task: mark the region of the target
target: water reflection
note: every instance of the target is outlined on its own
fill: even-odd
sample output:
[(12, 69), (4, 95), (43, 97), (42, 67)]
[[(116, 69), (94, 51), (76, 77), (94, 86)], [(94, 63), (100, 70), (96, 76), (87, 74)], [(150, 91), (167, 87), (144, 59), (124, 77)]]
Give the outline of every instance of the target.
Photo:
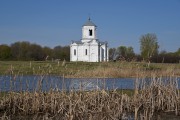
[[(57, 90), (67, 90), (65, 91), (74, 90), (91, 90), (104, 89), (108, 90), (115, 89), (134, 89), (135, 79), (136, 78), (77, 78), (65, 78), (58, 76), (47, 75), (45, 76), (36, 75), (22, 76), (12, 76), (8, 75), (6, 76), (0, 76), (0, 91), (36, 91), (40, 90), (45, 91), (49, 91), (50, 89)], [(137, 87), (141, 87), (141, 84), (148, 84), (146, 85), (150, 84), (151, 79), (147, 77), (146, 82), (147, 83), (144, 83), (144, 80), (139, 79), (139, 86)], [(167, 84), (171, 81), (170, 80), (169, 78), (165, 78), (164, 80)], [(179, 86), (180, 82), (179, 77), (177, 80)]]

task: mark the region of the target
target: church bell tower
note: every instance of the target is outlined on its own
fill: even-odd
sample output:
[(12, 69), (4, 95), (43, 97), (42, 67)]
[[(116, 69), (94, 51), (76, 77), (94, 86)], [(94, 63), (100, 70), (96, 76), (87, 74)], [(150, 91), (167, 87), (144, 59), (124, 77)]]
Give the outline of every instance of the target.
[(96, 36), (96, 32), (97, 26), (92, 22), (90, 18), (89, 18), (87, 22), (83, 25), (82, 30), (82, 42), (88, 42), (92, 40), (96, 40), (97, 39)]

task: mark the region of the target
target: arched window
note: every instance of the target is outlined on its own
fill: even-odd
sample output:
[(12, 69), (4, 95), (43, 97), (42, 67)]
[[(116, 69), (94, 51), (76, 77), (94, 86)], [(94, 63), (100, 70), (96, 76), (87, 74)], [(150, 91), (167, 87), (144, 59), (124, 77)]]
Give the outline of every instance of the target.
[(74, 49), (74, 55), (76, 55), (76, 49)]
[(93, 32), (92, 34), (92, 29), (89, 29), (89, 36), (92, 36)]
[(87, 55), (87, 49), (85, 49), (85, 55)]

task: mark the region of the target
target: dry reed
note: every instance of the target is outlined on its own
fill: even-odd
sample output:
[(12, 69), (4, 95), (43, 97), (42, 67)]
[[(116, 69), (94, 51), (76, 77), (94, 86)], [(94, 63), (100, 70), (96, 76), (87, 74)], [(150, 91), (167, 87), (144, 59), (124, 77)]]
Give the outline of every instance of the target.
[(177, 82), (177, 78), (173, 76), (165, 78), (154, 76), (148, 79), (137, 78), (136, 83), (135, 91), (134, 95), (130, 96), (124, 93), (115, 90), (111, 91), (102, 90), (86, 91), (68, 91), (52, 90), (52, 89), (47, 92), (44, 92), (39, 89), (32, 92), (26, 91), (16, 92), (10, 91), (0, 99), (0, 107), (1, 119), (11, 119), (11, 116), (30, 116), (34, 115), (33, 118), (37, 118), (42, 119), (50, 119), (50, 118), (66, 120), (80, 120), (87, 119), (91, 120), (98, 119), (110, 120), (127, 119), (134, 116), (135, 119), (152, 119), (155, 113), (160, 111), (165, 112), (173, 112), (177, 115), (180, 115), (180, 96)]

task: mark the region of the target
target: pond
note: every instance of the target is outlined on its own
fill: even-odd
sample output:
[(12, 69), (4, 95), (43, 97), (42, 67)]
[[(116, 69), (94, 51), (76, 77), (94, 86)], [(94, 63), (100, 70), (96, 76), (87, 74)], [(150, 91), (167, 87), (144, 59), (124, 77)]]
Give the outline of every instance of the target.
[[(36, 90), (49, 91), (50, 89), (59, 90), (67, 90), (65, 91), (74, 90), (85, 90), (104, 89), (108, 90), (117, 89), (134, 89), (135, 85), (135, 82), (136, 78), (64, 78), (59, 76), (47, 75), (43, 76), (37, 75), (17, 76), (12, 76), (9, 75), (5, 76), (0, 76), (0, 91), (32, 91)], [(172, 78), (162, 78), (165, 80), (169, 82)], [(175, 78), (177, 79), (178, 87), (180, 84), (180, 78)], [(150, 81), (151, 80), (150, 78), (146, 78), (146, 81)], [(149, 84), (149, 82), (146, 82), (146, 84)]]
[(0, 91), (26, 91), (24, 90), (31, 91), (38, 90), (40, 89), (44, 91), (47, 91), (51, 89), (66, 90), (85, 90), (104, 89), (108, 90), (113, 89), (134, 89), (134, 82), (135, 78), (65, 78), (58, 76), (41, 76), (37, 75), (23, 76), (11, 76), (7, 75), (9, 76), (0, 76)]

